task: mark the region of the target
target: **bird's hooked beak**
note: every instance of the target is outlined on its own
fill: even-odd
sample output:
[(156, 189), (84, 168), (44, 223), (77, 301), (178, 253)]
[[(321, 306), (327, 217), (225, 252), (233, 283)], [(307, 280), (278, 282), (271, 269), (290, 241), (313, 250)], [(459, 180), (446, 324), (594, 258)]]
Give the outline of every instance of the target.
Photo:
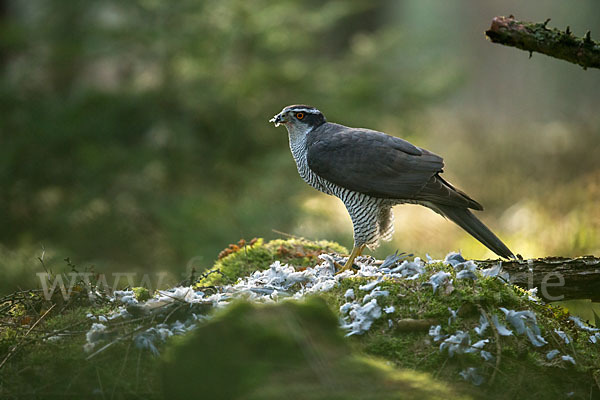
[(275, 124), (275, 127), (277, 127), (281, 124), (287, 122), (284, 118), (284, 117), (281, 113), (276, 115), (271, 119), (268, 121)]

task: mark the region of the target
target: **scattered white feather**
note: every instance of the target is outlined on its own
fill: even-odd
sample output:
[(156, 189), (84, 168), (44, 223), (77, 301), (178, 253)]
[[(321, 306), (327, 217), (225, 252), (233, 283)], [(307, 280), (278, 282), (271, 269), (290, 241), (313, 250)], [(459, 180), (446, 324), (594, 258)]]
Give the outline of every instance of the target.
[(453, 267), (458, 264), (462, 263), (466, 261), (459, 252), (451, 252), (446, 255), (446, 256), (444, 260), (444, 264), (453, 266)]
[(459, 271), (456, 276), (456, 279), (468, 279), (475, 280), (477, 279), (477, 275), (472, 271), (465, 269), (460, 271)]
[(482, 358), (486, 361), (492, 361), (496, 358), (489, 352), (484, 350), (481, 350), (480, 354)]
[(347, 299), (351, 299), (351, 300), (355, 299), (355, 294), (353, 289), (351, 288), (345, 292), (344, 297)]
[(566, 343), (564, 344), (569, 344), (571, 343), (571, 339), (564, 331), (555, 329), (554, 332)]
[(138, 302), (135, 296), (135, 293), (131, 290), (118, 290), (113, 292), (113, 301), (115, 301), (128, 305), (134, 304), (138, 304)]
[(515, 329), (518, 334), (526, 334), (531, 343), (536, 347), (540, 347), (548, 343), (541, 335), (537, 322), (535, 314), (530, 310), (519, 311), (511, 310), (501, 307), (499, 308), (505, 315), (507, 320)]
[(86, 334), (86, 339), (88, 343), (94, 343), (100, 340), (104, 337), (107, 327), (106, 325), (98, 323), (94, 323), (91, 328)]
[(428, 283), (429, 284), (433, 287), (433, 292), (435, 293), (438, 287), (442, 285), (446, 282), (447, 282), (451, 275), (447, 272), (443, 271), (439, 271), (431, 276)]
[(463, 261), (463, 262), (452, 265), (454, 270), (458, 272), (467, 271), (474, 272), (478, 269), (477, 265), (474, 261), (470, 260), (468, 261)]
[(477, 368), (471, 367), (469, 367), (459, 373), (462, 378), (467, 381), (468, 381), (477, 386), (481, 385), (485, 381), (484, 379), (480, 374)]
[(560, 351), (555, 349), (546, 353), (546, 356), (547, 360), (551, 360), (557, 356), (560, 352)]
[(532, 311), (528, 310), (522, 311), (508, 310), (504, 307), (500, 307), (500, 309), (504, 314), (506, 316), (506, 320), (513, 326), (519, 335), (524, 334), (526, 325), (537, 325), (535, 315)]
[(470, 337), (468, 333), (461, 330), (458, 330), (455, 334), (445, 339), (440, 345), (440, 353), (446, 349), (447, 349), (449, 357), (453, 357), (454, 354), (461, 354), (467, 352), (471, 352), (474, 350), (470, 350), (471, 346), (471, 342)]
[(507, 329), (507, 327), (499, 322), (497, 315), (493, 315), (492, 317), (492, 321), (498, 332), (501, 336), (509, 336), (513, 334), (511, 330)]
[(538, 334), (534, 333), (530, 327), (526, 327), (526, 334), (528, 338), (533, 345), (537, 347), (541, 347), (548, 343), (538, 332)]
[(350, 309), (352, 309), (352, 303), (348, 303), (348, 302), (344, 304), (339, 309), (341, 314), (343, 315), (349, 312)]
[(588, 332), (595, 332), (600, 331), (600, 328), (594, 328), (587, 325), (581, 321), (579, 317), (573, 316), (569, 316), (569, 319), (575, 323), (579, 328)]
[(138, 334), (134, 339), (134, 343), (136, 347), (137, 348), (142, 350), (146, 349), (150, 351), (152, 354), (156, 355), (160, 354), (153, 342), (153, 338), (151, 335), (145, 334)]
[(359, 286), (359, 289), (363, 291), (370, 291), (372, 290), (380, 283), (381, 279), (377, 279), (369, 283)]
[(327, 254), (322, 254), (317, 257), (321, 260), (324, 261), (325, 266), (333, 273), (335, 273), (336, 269), (336, 268), (335, 264), (337, 260), (331, 255)]
[(498, 276), (502, 268), (500, 263), (499, 263), (494, 266), (490, 268), (480, 270), (483, 277), (494, 277)]
[(403, 253), (398, 254), (398, 250), (393, 254), (388, 256), (384, 261), (380, 267), (383, 270), (389, 269), (395, 265), (397, 265), (398, 261), (408, 256)]
[(574, 365), (576, 364), (575, 360), (569, 355), (564, 355), (560, 357), (563, 359), (561, 360), (572, 363)]
[(348, 313), (348, 318), (342, 328), (350, 331), (345, 335), (348, 336), (362, 334), (368, 331), (375, 320), (381, 317), (381, 308), (377, 303), (377, 299), (372, 299), (371, 301), (363, 305), (353, 303), (352, 307)]
[(362, 302), (365, 303), (369, 301), (374, 298), (381, 297), (385, 297), (389, 296), (389, 291), (385, 290), (382, 290), (378, 287), (376, 287), (368, 294), (364, 297)]
[(86, 334), (86, 343), (84, 346), (84, 352), (91, 352), (94, 348), (96, 344), (103, 340), (107, 337), (107, 326), (103, 324), (99, 323), (93, 323), (90, 329)]
[(489, 325), (489, 322), (484, 314), (480, 314), (480, 321), (479, 319), (480, 324), (474, 328), (475, 332), (480, 336), (483, 336)]
[(527, 289), (528, 296), (528, 300), (529, 300), (536, 303), (540, 303), (541, 301), (537, 294), (539, 288), (535, 287), (528, 290)]
[(397, 267), (390, 270), (389, 274), (393, 277), (403, 278), (411, 280), (415, 279), (422, 275), (425, 271), (424, 264), (418, 257), (413, 261), (405, 260)]
[(440, 324), (435, 326), (432, 325), (429, 330), (429, 336), (433, 337), (434, 342), (437, 342), (441, 340), (446, 338), (448, 336), (441, 333), (442, 328)]
[(448, 311), (450, 312), (450, 316), (448, 319), (448, 325), (450, 325), (456, 320), (457, 316), (457, 314), (458, 310), (453, 310), (452, 308), (448, 307)]
[(509, 281), (509, 276), (508, 272), (503, 271), (502, 266), (502, 262), (500, 262), (494, 266), (490, 268), (480, 270), (481, 273), (483, 277), (489, 277), (487, 278), (497, 277), (501, 278), (506, 281)]

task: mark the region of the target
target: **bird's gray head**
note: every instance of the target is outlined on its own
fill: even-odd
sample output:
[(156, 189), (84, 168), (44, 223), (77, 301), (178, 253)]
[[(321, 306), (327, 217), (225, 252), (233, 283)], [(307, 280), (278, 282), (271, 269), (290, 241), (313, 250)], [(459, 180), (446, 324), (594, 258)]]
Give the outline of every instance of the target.
[(284, 124), (290, 134), (295, 133), (307, 133), (326, 122), (324, 115), (319, 110), (314, 107), (303, 105), (291, 105), (286, 107), (278, 114), (273, 117), (269, 122), (273, 122), (277, 128), (281, 124)]

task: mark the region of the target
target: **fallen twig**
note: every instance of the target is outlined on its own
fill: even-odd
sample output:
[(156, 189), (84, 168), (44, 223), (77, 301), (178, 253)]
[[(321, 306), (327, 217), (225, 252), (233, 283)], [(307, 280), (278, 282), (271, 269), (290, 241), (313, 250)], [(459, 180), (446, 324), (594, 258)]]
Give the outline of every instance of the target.
[(496, 375), (499, 370), (501, 359), (502, 347), (501, 349), (500, 338), (498, 332), (494, 324), (488, 314), (485, 310), (481, 305), (477, 305), (479, 310), (485, 317), (489, 323), (492, 330), (494, 334), (496, 345), (496, 364), (493, 372), (490, 378), (489, 382), (489, 386), (493, 385)]
[(57, 304), (53, 304), (41, 317), (37, 319), (35, 323), (31, 326), (18, 343), (11, 349), (3, 360), (0, 364), (0, 370), (6, 363), (16, 352), (23, 344), (28, 335), (46, 316)]

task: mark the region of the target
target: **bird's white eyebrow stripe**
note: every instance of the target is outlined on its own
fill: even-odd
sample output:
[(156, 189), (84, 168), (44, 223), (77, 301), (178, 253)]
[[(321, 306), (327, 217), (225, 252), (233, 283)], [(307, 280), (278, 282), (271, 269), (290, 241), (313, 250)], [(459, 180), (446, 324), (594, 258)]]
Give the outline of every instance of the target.
[(312, 109), (303, 107), (295, 107), (297, 108), (284, 109), (282, 112), (286, 111), (299, 112), (299, 111), (307, 113), (315, 114), (319, 114), (320, 112), (320, 111), (316, 109)]

